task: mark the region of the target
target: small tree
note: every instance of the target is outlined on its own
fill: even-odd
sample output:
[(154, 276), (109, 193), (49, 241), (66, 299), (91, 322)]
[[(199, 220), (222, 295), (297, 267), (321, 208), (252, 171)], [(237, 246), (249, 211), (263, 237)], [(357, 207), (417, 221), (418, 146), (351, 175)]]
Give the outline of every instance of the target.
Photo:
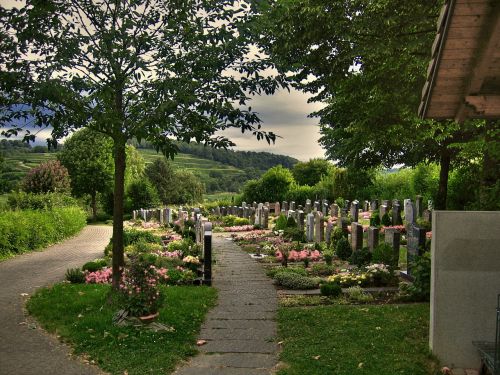
[(331, 163), (324, 159), (316, 158), (317, 159), (312, 159), (307, 162), (300, 162), (295, 165), (292, 170), (292, 173), (296, 182), (300, 185), (314, 186), (320, 181), (322, 177), (327, 175), (332, 167)]
[(71, 186), (73, 194), (76, 196), (90, 195), (93, 216), (95, 221), (97, 215), (97, 210), (96, 199), (97, 193), (102, 193), (108, 189), (112, 188), (114, 167), (113, 163), (112, 148), (112, 142), (110, 138), (103, 135), (90, 129), (82, 129), (74, 134), (66, 140), (63, 150), (58, 153), (58, 158), (67, 169), (71, 178)]
[(68, 171), (58, 160), (54, 160), (42, 163), (38, 166), (31, 169), (25, 177), (22, 183), (22, 189), (27, 192), (32, 193), (47, 193), (49, 192), (70, 193), (70, 179)]
[(156, 207), (160, 202), (157, 191), (148, 179), (140, 179), (142, 180), (137, 180), (130, 183), (127, 189), (127, 200), (131, 210), (138, 209), (142, 208), (147, 209)]
[(152, 163), (147, 166), (145, 172), (146, 175), (154, 186), (155, 186), (160, 200), (164, 205), (174, 203), (173, 200), (174, 181), (175, 177), (174, 175), (174, 171), (170, 163), (164, 158), (158, 158)]

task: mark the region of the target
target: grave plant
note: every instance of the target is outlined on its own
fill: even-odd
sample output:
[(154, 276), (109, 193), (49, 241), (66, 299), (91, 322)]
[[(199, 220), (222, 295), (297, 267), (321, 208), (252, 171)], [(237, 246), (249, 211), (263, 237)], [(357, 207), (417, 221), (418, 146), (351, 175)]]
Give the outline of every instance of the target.
[(174, 157), (177, 148), (172, 139), (200, 142), (214, 147), (227, 147), (234, 144), (216, 131), (235, 127), (253, 134), (259, 140), (275, 141), (275, 134), (262, 131), (259, 117), (247, 104), (252, 94), (271, 94), (284, 82), (280, 79), (261, 75), (262, 71), (273, 66), (270, 59), (257, 55), (249, 58), (252, 22), (258, 14), (252, 2), (225, 0), (206, 1), (202, 0), (142, 0), (127, 2), (106, 0), (94, 1), (49, 1), (27, 0), (23, 5), (9, 9), (0, 6), (0, 56), (2, 65), (0, 125), (8, 128), (3, 134), (15, 135), (22, 131), (26, 141), (33, 141), (36, 134), (26, 130), (25, 125), (30, 122), (39, 127), (52, 126), (51, 146), (75, 129), (86, 127), (109, 136), (113, 144), (114, 166), (113, 243), (113, 287), (118, 290), (124, 258), (123, 227), (125, 160), (125, 145), (130, 139), (145, 140), (167, 156)]

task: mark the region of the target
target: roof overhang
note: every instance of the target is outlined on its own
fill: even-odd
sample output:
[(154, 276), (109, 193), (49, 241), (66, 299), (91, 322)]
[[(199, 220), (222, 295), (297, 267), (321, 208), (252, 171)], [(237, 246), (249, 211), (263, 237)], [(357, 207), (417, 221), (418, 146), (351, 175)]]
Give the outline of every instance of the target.
[(500, 119), (500, 0), (448, 0), (443, 7), (438, 22), (438, 32), (432, 48), (432, 58), (428, 68), (428, 76), (422, 92), (422, 98), (418, 114), (423, 118), (430, 118), (438, 120), (451, 119), (461, 122), (468, 118), (493, 119)]

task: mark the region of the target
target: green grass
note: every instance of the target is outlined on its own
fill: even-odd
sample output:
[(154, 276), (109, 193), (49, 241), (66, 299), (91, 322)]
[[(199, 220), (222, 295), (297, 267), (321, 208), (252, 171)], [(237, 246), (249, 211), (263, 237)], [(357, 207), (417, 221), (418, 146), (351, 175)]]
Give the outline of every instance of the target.
[(158, 374), (171, 372), (179, 361), (197, 353), (195, 343), (196, 337), (206, 312), (216, 301), (216, 290), (208, 287), (165, 287), (166, 303), (160, 313), (159, 322), (174, 327), (174, 332), (155, 332), (129, 327), (117, 327), (112, 325), (112, 317), (117, 308), (106, 303), (110, 287), (106, 285), (90, 285), (58, 284), (52, 287), (40, 289), (27, 303), (28, 310), (40, 323), (47, 330), (58, 335), (73, 346), (76, 353), (85, 356), (89, 361), (94, 360), (96, 364), (104, 370), (113, 374), (122, 374), (126, 371), (130, 374)]
[(278, 314), (279, 332), (279, 341), (283, 341), (283, 350), (280, 357), (286, 366), (277, 373), (281, 375), (303, 374), (368, 375), (392, 375), (396, 374), (415, 375), (433, 374), (436, 364), (428, 353), (429, 304), (409, 304), (407, 305), (382, 305), (346, 306), (338, 305), (311, 307), (287, 308), (281, 307)]

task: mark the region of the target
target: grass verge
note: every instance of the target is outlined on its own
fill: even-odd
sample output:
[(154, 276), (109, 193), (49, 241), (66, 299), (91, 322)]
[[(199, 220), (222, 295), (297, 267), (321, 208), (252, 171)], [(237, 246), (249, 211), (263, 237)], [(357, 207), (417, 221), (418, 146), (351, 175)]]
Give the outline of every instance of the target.
[(284, 375), (300, 374), (373, 375), (403, 374), (408, 375), (426, 375), (436, 373), (437, 363), (429, 353), (428, 344), (429, 312), (429, 304), (410, 304), (406, 305), (380, 305), (346, 306), (338, 305), (311, 307), (280, 308), (278, 315), (279, 329), (279, 341), (283, 341), (283, 350), (280, 358), (286, 365), (277, 374)]
[(173, 370), (179, 361), (196, 353), (195, 340), (201, 324), (208, 309), (213, 306), (216, 300), (216, 290), (208, 287), (165, 287), (166, 303), (160, 313), (159, 322), (174, 327), (175, 332), (158, 332), (130, 327), (117, 327), (112, 324), (112, 316), (119, 308), (106, 303), (110, 285), (58, 284), (52, 287), (40, 289), (27, 303), (27, 309), (46, 330), (57, 335), (73, 346), (74, 352), (95, 363), (104, 370), (113, 374), (152, 374), (167, 373)]

